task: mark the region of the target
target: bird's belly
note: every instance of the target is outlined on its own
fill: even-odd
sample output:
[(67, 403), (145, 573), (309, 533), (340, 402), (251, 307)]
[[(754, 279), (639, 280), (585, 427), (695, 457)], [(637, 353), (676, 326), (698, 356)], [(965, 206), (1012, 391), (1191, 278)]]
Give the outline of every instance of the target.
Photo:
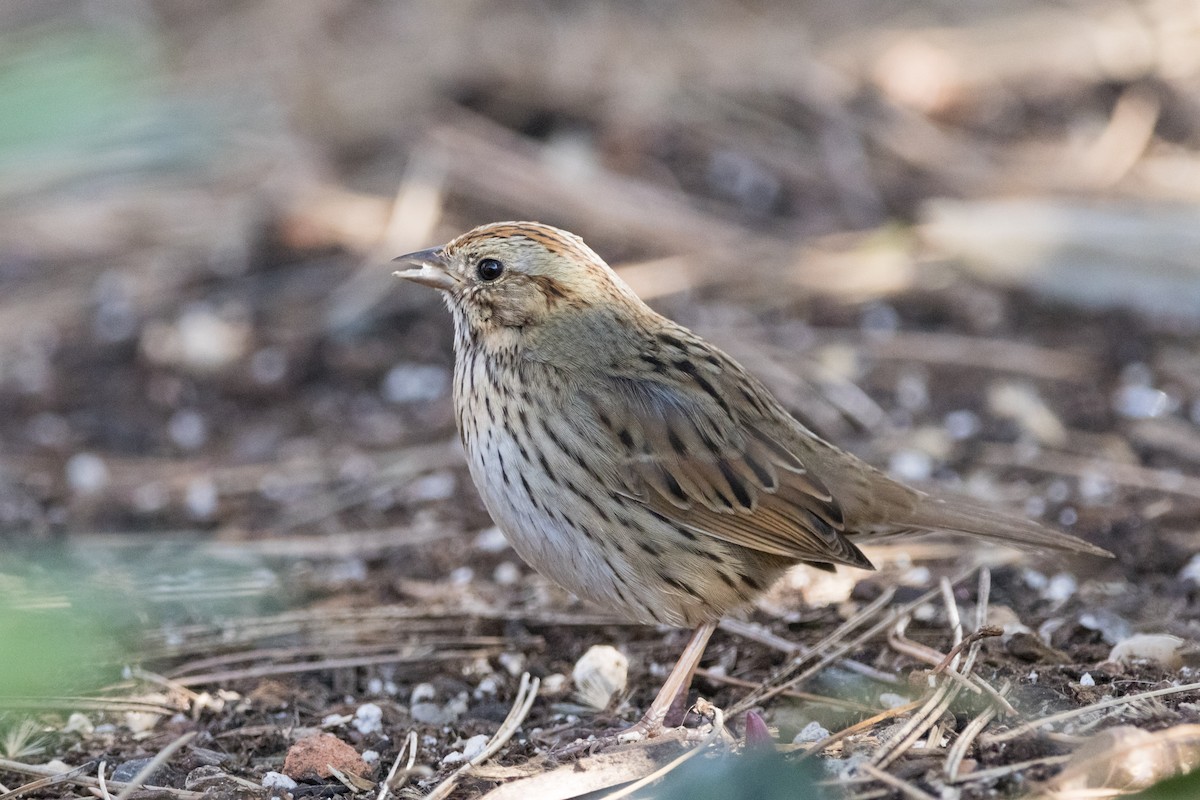
[(749, 575), (763, 575), (768, 584), (786, 565), (706, 536), (686, 536), (628, 496), (615, 496), (579, 466), (551, 449), (541, 450), (525, 431), (515, 432), (482, 416), (464, 419), (463, 437), (472, 477), (492, 518), (521, 557), (544, 576), (577, 595), (640, 622), (690, 626), (716, 619), (732, 609), (746, 604), (758, 590)]
[(487, 509), (518, 555), (543, 575), (577, 595), (635, 618), (645, 616), (622, 599), (620, 593), (621, 573), (629, 570), (623, 559), (616, 558), (595, 537), (609, 534), (581, 500), (571, 497), (568, 490), (554, 482), (536, 460), (528, 445), (496, 429), (479, 429), (481, 441), (467, 441), (470, 471)]

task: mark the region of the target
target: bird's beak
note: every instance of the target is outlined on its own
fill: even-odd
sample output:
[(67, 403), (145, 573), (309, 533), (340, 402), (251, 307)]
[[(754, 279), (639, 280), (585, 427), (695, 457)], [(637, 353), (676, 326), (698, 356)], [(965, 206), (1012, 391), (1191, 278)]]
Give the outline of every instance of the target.
[(413, 281), (443, 291), (450, 291), (457, 286), (458, 281), (450, 271), (443, 249), (439, 247), (410, 253), (394, 259), (392, 263), (399, 263), (413, 268), (393, 272), (395, 276)]

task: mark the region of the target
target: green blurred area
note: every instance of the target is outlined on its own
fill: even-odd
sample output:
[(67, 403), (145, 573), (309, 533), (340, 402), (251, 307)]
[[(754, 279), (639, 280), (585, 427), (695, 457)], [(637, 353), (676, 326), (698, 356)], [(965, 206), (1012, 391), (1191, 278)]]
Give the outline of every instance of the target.
[(86, 548), (9, 554), (0, 573), (0, 709), (6, 699), (22, 698), (23, 705), (37, 707), (36, 699), (87, 694), (120, 680), (125, 667), (164, 657), (148, 641), (162, 641), (173, 627), (281, 610), (290, 601), (273, 572), (249, 558), (238, 562), (209, 558), (186, 545), (147, 546), (136, 551), (126, 548)]
[(122, 662), (134, 641), (136, 629), (131, 608), (97, 586), (89, 586), (77, 576), (44, 564), (22, 574), (0, 573), (0, 706), (5, 699), (76, 695), (91, 692), (119, 678)]

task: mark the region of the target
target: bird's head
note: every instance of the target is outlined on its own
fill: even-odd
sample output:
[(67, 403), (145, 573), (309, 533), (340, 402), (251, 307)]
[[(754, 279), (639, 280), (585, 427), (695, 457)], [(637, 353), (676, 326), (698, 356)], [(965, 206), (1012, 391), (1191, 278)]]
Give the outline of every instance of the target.
[(631, 290), (577, 235), (536, 222), (505, 222), (480, 226), (442, 246), (409, 254), (394, 260), (409, 267), (395, 275), (442, 291), (452, 312), (477, 335), (505, 334), (540, 326), (571, 312), (584, 312), (597, 305), (641, 304)]

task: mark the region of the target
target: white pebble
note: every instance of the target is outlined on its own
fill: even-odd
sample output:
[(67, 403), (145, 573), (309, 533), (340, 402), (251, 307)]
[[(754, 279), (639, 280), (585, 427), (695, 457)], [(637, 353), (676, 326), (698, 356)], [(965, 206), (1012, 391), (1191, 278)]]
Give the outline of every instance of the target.
[(1077, 580), (1069, 573), (1059, 573), (1051, 577), (1042, 593), (1043, 598), (1056, 604), (1061, 604), (1074, 596), (1078, 588)]
[(495, 569), (493, 575), (493, 579), (498, 585), (507, 586), (515, 585), (520, 579), (520, 569), (512, 562), (506, 561), (499, 564)]
[(933, 461), (929, 455), (918, 450), (907, 449), (894, 452), (889, 461), (889, 473), (894, 477), (900, 480), (912, 482), (918, 482), (928, 480), (933, 472)]
[(547, 676), (542, 680), (541, 685), (542, 691), (548, 694), (555, 694), (561, 692), (565, 688), (567, 681), (567, 676), (561, 673), (554, 673)]
[(902, 695), (896, 693), (884, 692), (879, 695), (879, 703), (886, 709), (896, 708), (904, 705), (910, 702), (910, 699)]
[(249, 340), (250, 331), (246, 324), (219, 316), (214, 310), (200, 303), (184, 310), (176, 324), (180, 357), (184, 365), (199, 371), (216, 370), (234, 362), (244, 354)]
[(831, 733), (817, 722), (814, 721), (809, 723), (797, 733), (793, 740), (795, 744), (814, 742), (819, 741), (829, 736)]
[(1196, 584), (1200, 584), (1200, 553), (1192, 557), (1184, 567), (1179, 574), (1179, 579)]
[(1079, 682), (1080, 686), (1088, 687), (1092, 687), (1096, 685), (1094, 679), (1089, 672), (1086, 672), (1081, 675)]
[(377, 695), (383, 693), (383, 683), (382, 679), (376, 677), (368, 680), (367, 687), (367, 692), (370, 694)]
[(479, 532), (476, 536), (474, 542), (475, 548), (483, 552), (490, 553), (499, 553), (509, 548), (509, 544), (502, 531), (497, 527), (490, 527)]
[(383, 711), (376, 703), (365, 703), (357, 708), (353, 724), (354, 728), (364, 735), (381, 732)]
[(497, 694), (499, 687), (499, 680), (495, 674), (490, 674), (481, 679), (476, 688), (474, 694), (478, 698), (487, 695), (493, 695)]
[(197, 410), (183, 409), (173, 413), (168, 423), (168, 434), (174, 444), (185, 450), (194, 450), (204, 445), (208, 437), (208, 427), (205, 419)]
[(1028, 681), (1032, 684), (1037, 684), (1039, 679), (1039, 674), (1035, 671), (1031, 671), (1027, 677)]
[(1033, 495), (1026, 499), (1024, 506), (1024, 513), (1031, 518), (1038, 518), (1044, 515), (1046, 510), (1046, 502), (1044, 498)]
[(1080, 497), (1089, 502), (1097, 502), (1112, 494), (1114, 487), (1114, 482), (1106, 475), (1098, 471), (1086, 470), (1079, 478), (1078, 484)]
[(193, 479), (188, 485), (185, 494), (185, 504), (192, 517), (198, 519), (208, 519), (215, 515), (218, 503), (218, 492), (215, 482), (208, 476)]
[(970, 410), (957, 410), (947, 413), (944, 419), (944, 426), (949, 436), (956, 441), (965, 440), (976, 434), (980, 428), (980, 421), (978, 416)]
[(919, 411), (925, 408), (929, 403), (928, 382), (925, 375), (915, 372), (906, 372), (898, 378), (896, 386), (896, 396), (898, 404), (909, 411)]
[(628, 658), (614, 647), (607, 645), (594, 645), (574, 665), (572, 676), (576, 689), (576, 695), (582, 703), (596, 709), (605, 709), (614, 695), (624, 690), (628, 674)]
[(453, 496), (457, 485), (457, 481), (453, 473), (448, 471), (432, 473), (422, 476), (410, 482), (406, 488), (406, 492), (414, 501), (433, 502), (445, 500)]
[(463, 747), (463, 755), (465, 759), (470, 760), (483, 752), (489, 740), (487, 735), (480, 734), (467, 739)]
[(66, 724), (61, 732), (64, 733), (70, 733), (77, 732), (85, 736), (94, 733), (95, 727), (91, 720), (85, 715), (79, 712), (75, 712), (70, 714)]
[(386, 400), (393, 403), (431, 402), (445, 395), (450, 383), (449, 371), (439, 366), (409, 363), (400, 363), (393, 367), (383, 379), (382, 393)]
[(380, 755), (377, 751), (369, 749), (362, 752), (361, 757), (364, 762), (368, 764), (372, 764), (379, 761)]
[(459, 763), (465, 761), (467, 757), (462, 753), (457, 751), (453, 751), (448, 753), (442, 758), (440, 763), (444, 765), (449, 765)]
[(525, 657), (522, 653), (512, 652), (503, 652), (497, 656), (498, 663), (512, 676), (518, 676), (524, 671), (525, 663)]
[(82, 494), (96, 494), (102, 491), (109, 482), (109, 472), (103, 460), (97, 455), (85, 451), (72, 456), (66, 463), (66, 474), (68, 485), (74, 490)]
[(276, 789), (288, 792), (298, 788), (297, 782), (288, 776), (278, 772), (272, 771), (267, 771), (262, 778), (261, 785), (267, 789)]
[(434, 686), (429, 683), (420, 683), (413, 687), (409, 703), (414, 704), (420, 702), (432, 700), (436, 697), (436, 691)]
[(1185, 643), (1183, 639), (1167, 634), (1136, 634), (1125, 639), (1114, 646), (1108, 660), (1119, 663), (1126, 663), (1137, 660), (1143, 660), (1157, 663), (1170, 670), (1179, 670), (1182, 666), (1182, 658), (1181, 651)]
[(1117, 390), (1113, 398), (1113, 408), (1119, 414), (1127, 418), (1140, 419), (1159, 417), (1171, 411), (1174, 404), (1171, 398), (1167, 393), (1149, 386), (1139, 385), (1126, 385)]

